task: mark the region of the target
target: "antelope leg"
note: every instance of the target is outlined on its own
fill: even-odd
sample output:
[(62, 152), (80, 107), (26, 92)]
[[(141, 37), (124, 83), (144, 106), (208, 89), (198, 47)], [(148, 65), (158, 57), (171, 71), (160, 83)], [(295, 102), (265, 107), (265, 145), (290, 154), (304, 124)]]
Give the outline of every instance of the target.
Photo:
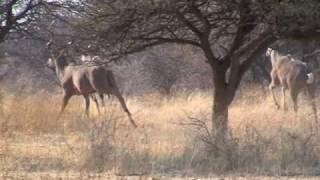
[(281, 108), (280, 107), (277, 101), (275, 96), (274, 91), (275, 86), (271, 83), (269, 87), (273, 100), (277, 109)]

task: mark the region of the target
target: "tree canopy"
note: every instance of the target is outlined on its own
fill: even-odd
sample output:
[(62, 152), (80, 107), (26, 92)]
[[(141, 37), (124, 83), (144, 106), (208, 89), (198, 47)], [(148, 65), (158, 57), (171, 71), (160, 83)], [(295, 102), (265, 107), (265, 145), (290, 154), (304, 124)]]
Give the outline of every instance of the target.
[(37, 17), (36, 11), (35, 11), (42, 3), (42, 1), (38, 0), (6, 0), (0, 2), (0, 42), (3, 42), (7, 36), (10, 32), (15, 32), (19, 31), (22, 32), (26, 30), (27, 26), (29, 26), (31, 22), (35, 22)]
[(317, 20), (320, 16), (318, 9), (320, 2), (313, 0), (306, 2), (295, 0), (182, 0), (168, 0), (164, 1), (152, 0), (146, 1), (142, 0), (136, 1), (117, 0), (91, 1), (78, 1), (76, 6), (79, 18), (76, 24), (88, 37), (92, 38), (92, 46), (103, 48), (110, 60), (115, 60), (132, 53), (139, 52), (151, 47), (169, 43), (193, 46), (202, 50), (208, 64), (211, 68), (213, 73), (214, 93), (212, 128), (213, 133), (223, 134), (227, 132), (228, 107), (232, 102), (241, 79), (250, 66), (272, 43), (281, 38), (312, 39), (318, 37), (320, 24)]

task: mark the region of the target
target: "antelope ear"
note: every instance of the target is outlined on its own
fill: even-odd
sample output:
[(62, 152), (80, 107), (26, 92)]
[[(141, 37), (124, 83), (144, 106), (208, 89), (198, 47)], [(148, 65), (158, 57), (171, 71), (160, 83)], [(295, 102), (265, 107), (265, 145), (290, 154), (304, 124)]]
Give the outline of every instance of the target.
[(81, 61), (84, 62), (86, 61), (86, 57), (83, 55), (81, 55)]
[(46, 64), (46, 66), (52, 69), (54, 65), (53, 59), (52, 58), (48, 58), (48, 60)]
[(271, 48), (267, 48), (266, 55), (266, 56), (270, 56), (271, 54), (272, 49)]
[(94, 61), (96, 61), (100, 60), (100, 57), (99, 56), (95, 56), (91, 59)]

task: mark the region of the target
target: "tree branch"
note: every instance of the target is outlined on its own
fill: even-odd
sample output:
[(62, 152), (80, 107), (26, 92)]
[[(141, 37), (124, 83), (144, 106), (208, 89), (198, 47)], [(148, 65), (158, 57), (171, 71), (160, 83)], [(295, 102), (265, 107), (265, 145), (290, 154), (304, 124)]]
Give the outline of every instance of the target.
[(152, 42), (142, 45), (130, 49), (120, 50), (120, 52), (108, 55), (111, 57), (109, 61), (115, 61), (120, 59), (121, 58), (130, 54), (137, 53), (142, 51), (148, 48), (149, 48), (163, 44), (165, 43), (160, 41), (154, 41), (156, 42)]
[(190, 22), (187, 20), (181, 12), (177, 11), (176, 14), (178, 19), (184, 23), (187, 27), (199, 37), (203, 36), (202, 35), (201, 31), (197, 28)]
[(210, 24), (209, 20), (205, 17), (195, 4), (194, 0), (192, 0), (191, 5), (191, 9), (192, 11), (204, 25), (205, 29), (205, 32), (208, 33), (210, 32)]
[(269, 45), (276, 41), (278, 39), (275, 36), (271, 35), (264, 37), (256, 47), (247, 59), (247, 60), (242, 63), (241, 62), (240, 72), (240, 76), (242, 77), (244, 73), (248, 70), (251, 64), (265, 51)]
[(244, 39), (245, 39), (246, 35), (252, 31), (256, 25), (251, 24), (254, 20), (250, 14), (251, 10), (249, 6), (249, 4), (247, 0), (241, 0), (239, 3), (239, 15), (240, 17), (239, 22), (237, 25), (237, 29), (236, 34), (231, 44), (229, 54), (234, 54), (232, 53), (240, 47), (243, 43)]
[[(236, 56), (233, 58), (237, 58), (237, 61), (232, 61), (231, 70), (231, 74), (229, 80), (228, 89), (228, 93), (230, 94), (228, 102), (231, 103), (234, 97), (235, 90), (237, 89), (240, 83), (243, 76), (250, 66), (265, 50), (270, 44), (277, 40), (272, 34), (270, 34), (266, 36), (262, 34), (261, 34), (260, 38), (256, 38), (260, 40), (255, 43), (251, 43), (255, 45), (254, 47), (250, 46), (247, 47), (252, 47), (252, 49), (247, 49), (246, 54), (249, 53), (249, 54), (244, 62), (240, 63), (240, 57), (242, 56)], [(245, 54), (241, 55), (245, 56)]]
[(272, 30), (270, 27), (267, 29), (256, 38), (250, 42), (243, 46), (233, 53), (233, 57), (239, 57), (246, 53), (247, 52), (251, 49), (254, 49), (257, 45), (262, 40), (267, 36), (272, 34)]
[(20, 19), (25, 17), (25, 15), (33, 9), (40, 5), (41, 3), (41, 1), (37, 2), (39, 3), (33, 4), (33, 0), (30, 0), (27, 5), (25, 9), (18, 14), (16, 15), (15, 20), (15, 21), (20, 20)]
[(183, 44), (187, 44), (199, 47), (201, 47), (201, 45), (197, 42), (191, 40), (175, 38), (168, 38), (160, 37), (156, 37), (146, 38), (143, 37), (135, 39), (137, 40), (152, 41), (157, 40), (158, 42), (165, 43), (170, 43)]
[(309, 58), (315, 55), (320, 53), (320, 49), (318, 49), (316, 50), (311, 53), (304, 55), (303, 58)]

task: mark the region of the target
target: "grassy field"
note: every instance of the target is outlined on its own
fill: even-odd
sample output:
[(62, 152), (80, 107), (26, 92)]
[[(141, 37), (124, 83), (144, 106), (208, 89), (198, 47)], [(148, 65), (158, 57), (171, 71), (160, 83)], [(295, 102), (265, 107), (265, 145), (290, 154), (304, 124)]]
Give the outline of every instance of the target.
[(311, 108), (302, 94), (299, 115), (296, 121), (292, 109), (287, 112), (276, 110), (273, 105), (271, 98), (260, 89), (253, 88), (249, 91), (241, 91), (230, 110), (230, 124), (232, 135), (232, 142), (226, 147), (227, 157), (215, 155), (212, 151), (215, 147), (214, 142), (207, 142), (206, 128), (210, 126), (211, 92), (176, 93), (169, 98), (156, 93), (151, 93), (143, 96), (127, 97), (127, 103), (139, 127), (133, 130), (126, 116), (121, 110), (117, 101), (113, 99), (108, 99), (102, 115), (98, 115), (92, 102), (91, 118), (86, 118), (83, 112), (83, 103), (80, 97), (73, 98), (61, 119), (57, 120), (57, 113), (60, 107), (61, 95), (57, 95), (42, 93), (27, 96), (7, 94), (3, 95), (0, 128), (1, 137), (0, 142), (0, 170), (2, 178), (14, 174), (20, 179), (42, 177), (46, 179), (66, 176), (70, 179), (82, 176), (88, 179), (92, 176), (100, 176), (106, 178), (115, 176), (153, 177), (212, 177), (224, 174), (239, 174), (238, 179), (241, 175), (260, 176), (279, 176), (288, 175), (300, 178), (304, 176), (312, 176), (320, 174), (320, 149), (319, 134), (315, 129)]

